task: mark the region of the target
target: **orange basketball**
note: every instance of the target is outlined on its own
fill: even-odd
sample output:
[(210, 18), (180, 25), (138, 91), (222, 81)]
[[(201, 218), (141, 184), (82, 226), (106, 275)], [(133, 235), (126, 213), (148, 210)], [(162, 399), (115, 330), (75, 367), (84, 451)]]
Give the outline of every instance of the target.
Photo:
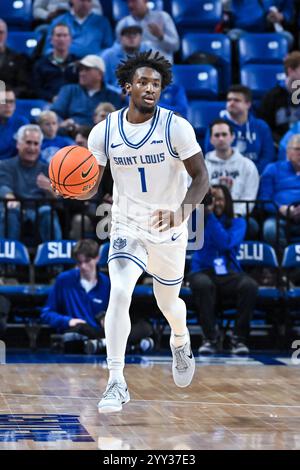
[(89, 192), (95, 186), (99, 174), (99, 170), (97, 161), (93, 154), (86, 148), (78, 146), (67, 146), (60, 149), (52, 158), (49, 167), (49, 177), (54, 188), (63, 195), (74, 196)]

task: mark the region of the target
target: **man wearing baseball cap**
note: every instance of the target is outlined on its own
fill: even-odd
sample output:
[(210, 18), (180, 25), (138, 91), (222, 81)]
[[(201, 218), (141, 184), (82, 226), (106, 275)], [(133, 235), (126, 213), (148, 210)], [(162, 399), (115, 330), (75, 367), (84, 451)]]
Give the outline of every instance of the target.
[(143, 30), (142, 40), (146, 47), (155, 51), (159, 51), (167, 59), (173, 63), (173, 53), (179, 49), (180, 45), (179, 37), (173, 20), (167, 12), (163, 11), (149, 9), (147, 0), (127, 0), (128, 7), (130, 14), (119, 21), (116, 27), (116, 34), (117, 38), (120, 38), (120, 34), (125, 26), (139, 25)]
[(105, 84), (104, 78), (105, 76), (105, 64), (102, 58), (95, 55), (87, 55), (78, 62), (79, 74), (79, 84), (74, 84), (66, 85), (62, 87), (51, 109), (57, 113), (63, 121), (60, 126), (66, 129), (67, 133), (74, 130), (77, 125), (93, 125), (93, 114), (97, 105), (102, 102), (111, 102), (118, 110), (122, 105), (120, 94), (113, 90), (111, 86)]
[(115, 74), (116, 69), (119, 64), (122, 60), (126, 60), (127, 56), (135, 55), (133, 54), (147, 50), (147, 48), (142, 42), (142, 30), (141, 26), (137, 25), (132, 25), (126, 26), (126, 25), (120, 30), (119, 37), (119, 42), (115, 42), (113, 46), (105, 50), (101, 55), (105, 63), (106, 69), (105, 75), (105, 79), (106, 83), (118, 88), (118, 83)]

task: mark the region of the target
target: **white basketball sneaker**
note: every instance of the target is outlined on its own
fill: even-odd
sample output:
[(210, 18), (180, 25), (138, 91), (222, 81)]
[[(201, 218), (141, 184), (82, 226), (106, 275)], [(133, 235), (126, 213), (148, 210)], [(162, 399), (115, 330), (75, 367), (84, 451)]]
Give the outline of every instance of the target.
[(117, 412), (122, 410), (122, 406), (130, 401), (130, 397), (127, 386), (126, 382), (111, 381), (113, 382), (108, 383), (107, 387), (104, 393), (102, 398), (98, 404), (98, 409), (99, 413), (108, 413)]
[(173, 377), (175, 384), (179, 387), (187, 387), (191, 383), (195, 370), (195, 361), (191, 347), (190, 337), (188, 333), (188, 341), (183, 346), (177, 347), (173, 346), (170, 339), (170, 344), (171, 350), (173, 357), (173, 363), (172, 367)]

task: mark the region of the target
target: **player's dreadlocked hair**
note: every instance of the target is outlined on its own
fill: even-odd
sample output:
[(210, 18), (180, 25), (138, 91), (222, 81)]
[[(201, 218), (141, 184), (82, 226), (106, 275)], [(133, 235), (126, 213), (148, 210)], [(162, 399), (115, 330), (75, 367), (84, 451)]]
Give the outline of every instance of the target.
[(165, 57), (160, 55), (159, 52), (152, 54), (152, 50), (150, 50), (145, 52), (136, 54), (132, 57), (128, 57), (126, 61), (121, 63), (118, 67), (116, 71), (116, 75), (119, 84), (124, 91), (126, 83), (131, 83), (136, 70), (142, 67), (147, 67), (151, 68), (155, 70), (161, 75), (162, 81), (162, 89), (168, 86), (172, 81), (172, 70), (171, 72), (172, 65)]

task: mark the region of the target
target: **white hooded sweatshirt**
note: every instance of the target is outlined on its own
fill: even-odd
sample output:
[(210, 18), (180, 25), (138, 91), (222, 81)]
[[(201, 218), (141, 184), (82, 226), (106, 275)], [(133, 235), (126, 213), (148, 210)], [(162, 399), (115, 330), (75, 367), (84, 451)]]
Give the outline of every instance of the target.
[[(249, 159), (243, 156), (237, 149), (232, 149), (235, 151), (230, 158), (226, 160), (224, 160), (216, 156), (216, 150), (207, 153), (205, 157), (205, 161), (208, 171), (210, 184), (222, 184), (222, 178), (228, 178), (232, 181), (232, 185), (230, 189), (231, 195), (233, 200), (255, 200), (258, 192), (259, 184), (259, 174), (255, 164)], [(234, 213), (238, 215), (246, 216), (246, 203), (234, 203)], [(249, 207), (249, 211), (253, 210), (254, 204), (250, 204)]]

